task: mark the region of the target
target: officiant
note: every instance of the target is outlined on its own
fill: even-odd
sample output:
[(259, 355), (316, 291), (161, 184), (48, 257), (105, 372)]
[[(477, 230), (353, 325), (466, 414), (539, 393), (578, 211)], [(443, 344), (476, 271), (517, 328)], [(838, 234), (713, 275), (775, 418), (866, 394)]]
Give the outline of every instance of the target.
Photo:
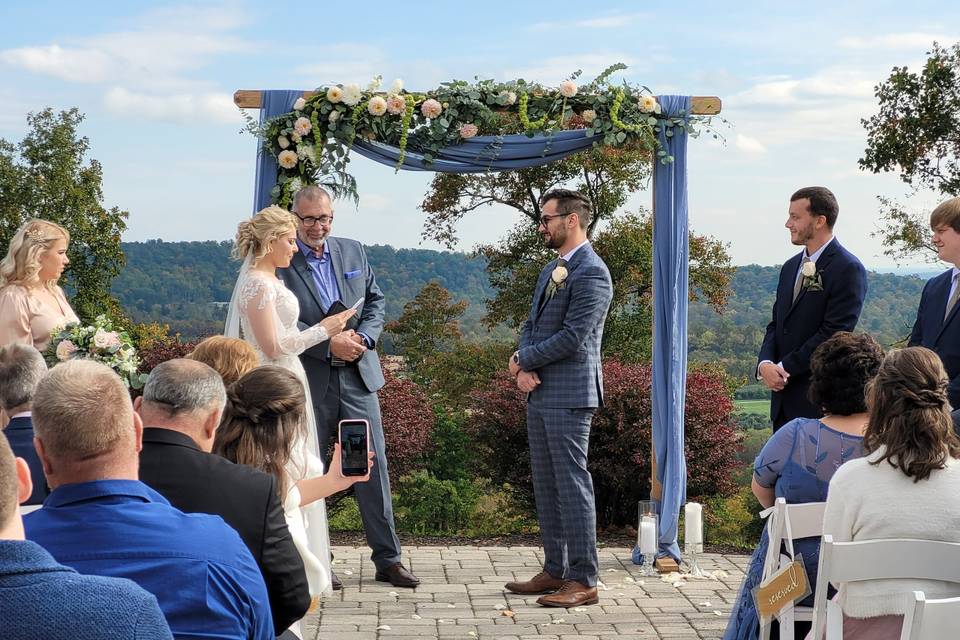
[[(384, 435), (377, 392), (386, 383), (376, 349), (384, 323), (385, 302), (361, 243), (355, 240), (330, 236), (334, 215), (331, 196), (320, 187), (307, 186), (294, 196), (293, 211), (299, 221), (297, 233), (298, 252), (294, 254), (290, 267), (278, 270), (278, 275), (299, 300), (301, 328), (312, 326), (329, 314), (360, 301), (355, 320), (338, 335), (305, 351), (300, 357), (307, 375), (315, 411), (320, 451), (325, 456), (336, 433), (339, 421), (345, 419), (364, 419), (369, 422), (371, 447), (376, 456), (370, 480), (354, 487), (366, 537), (376, 569), (376, 580), (390, 583), (397, 587), (415, 588), (420, 582), (401, 562), (401, 548), (395, 529)], [(333, 589), (342, 588), (339, 579), (332, 575)]]

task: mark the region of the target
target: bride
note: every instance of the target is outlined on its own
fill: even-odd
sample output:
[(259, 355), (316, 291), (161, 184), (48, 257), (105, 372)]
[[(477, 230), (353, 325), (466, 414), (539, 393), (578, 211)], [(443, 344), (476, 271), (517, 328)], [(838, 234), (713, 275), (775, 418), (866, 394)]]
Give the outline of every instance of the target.
[(329, 317), (302, 331), (298, 328), (299, 304), (296, 298), (276, 276), (276, 268), (288, 267), (296, 249), (296, 220), (292, 214), (277, 206), (270, 206), (257, 213), (254, 217), (239, 224), (233, 254), (243, 261), (228, 311), (225, 336), (243, 338), (255, 348), (262, 363), (280, 366), (292, 372), (303, 385), (306, 394), (307, 418), (304, 440), (296, 444), (286, 471), (291, 480), (287, 496), (281, 496), (288, 521), (295, 519), (297, 528), (306, 527), (307, 548), (298, 548), (305, 562), (311, 595), (315, 597), (330, 593), (330, 551), (325, 507), (322, 498), (302, 507), (299, 499), (291, 500), (290, 491), (296, 491), (296, 483), (324, 473), (321, 453), (318, 448), (315, 420), (309, 395), (309, 388), (299, 354), (341, 332), (347, 321), (356, 312), (351, 309)]

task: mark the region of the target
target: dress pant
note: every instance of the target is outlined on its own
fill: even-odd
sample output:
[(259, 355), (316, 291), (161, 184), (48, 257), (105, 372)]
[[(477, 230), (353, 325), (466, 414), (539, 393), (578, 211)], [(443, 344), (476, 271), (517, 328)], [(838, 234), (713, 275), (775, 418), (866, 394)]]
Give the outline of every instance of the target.
[(598, 555), (596, 541), (596, 519), (594, 491), (592, 477), (587, 468), (590, 426), (595, 409), (589, 408), (578, 409), (543, 407), (530, 400), (527, 406), (527, 425), (532, 475), (537, 511), (545, 557), (544, 569), (553, 576), (576, 581), (591, 587), (598, 583)]
[(377, 393), (368, 391), (362, 380), (356, 367), (348, 365), (341, 367), (331, 367), (328, 387), (322, 399), (315, 399), (315, 407), (319, 447), (322, 454), (326, 455), (333, 439), (337, 437), (339, 421), (347, 419), (364, 419), (368, 421), (370, 433), (370, 446), (376, 457), (369, 481), (356, 483), (353, 488), (360, 512), (368, 545), (373, 549), (371, 557), (377, 569), (381, 571), (401, 560), (401, 549), (395, 528), (385, 442)]

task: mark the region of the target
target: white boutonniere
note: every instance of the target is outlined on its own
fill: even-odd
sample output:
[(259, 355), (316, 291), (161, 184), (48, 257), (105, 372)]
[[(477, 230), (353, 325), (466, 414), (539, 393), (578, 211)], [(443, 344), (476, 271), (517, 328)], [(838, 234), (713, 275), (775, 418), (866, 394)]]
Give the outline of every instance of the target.
[(548, 284), (547, 296), (547, 300), (551, 300), (557, 290), (564, 288), (566, 279), (568, 275), (568, 270), (564, 265), (558, 264), (551, 273), (550, 280)]
[(810, 261), (803, 264), (801, 270), (802, 282), (801, 289), (809, 291), (822, 291), (823, 287), (821, 274), (817, 271), (815, 262)]

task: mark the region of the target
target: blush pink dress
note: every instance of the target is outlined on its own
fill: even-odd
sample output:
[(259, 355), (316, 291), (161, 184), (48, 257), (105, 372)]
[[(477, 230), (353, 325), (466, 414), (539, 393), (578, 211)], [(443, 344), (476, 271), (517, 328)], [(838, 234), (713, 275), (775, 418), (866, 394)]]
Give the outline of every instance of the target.
[(31, 345), (41, 351), (45, 350), (55, 329), (61, 328), (71, 322), (80, 322), (67, 301), (62, 289), (58, 286), (53, 289), (53, 301), (32, 294), (30, 289), (18, 284), (9, 284), (0, 289), (0, 347), (15, 343)]

